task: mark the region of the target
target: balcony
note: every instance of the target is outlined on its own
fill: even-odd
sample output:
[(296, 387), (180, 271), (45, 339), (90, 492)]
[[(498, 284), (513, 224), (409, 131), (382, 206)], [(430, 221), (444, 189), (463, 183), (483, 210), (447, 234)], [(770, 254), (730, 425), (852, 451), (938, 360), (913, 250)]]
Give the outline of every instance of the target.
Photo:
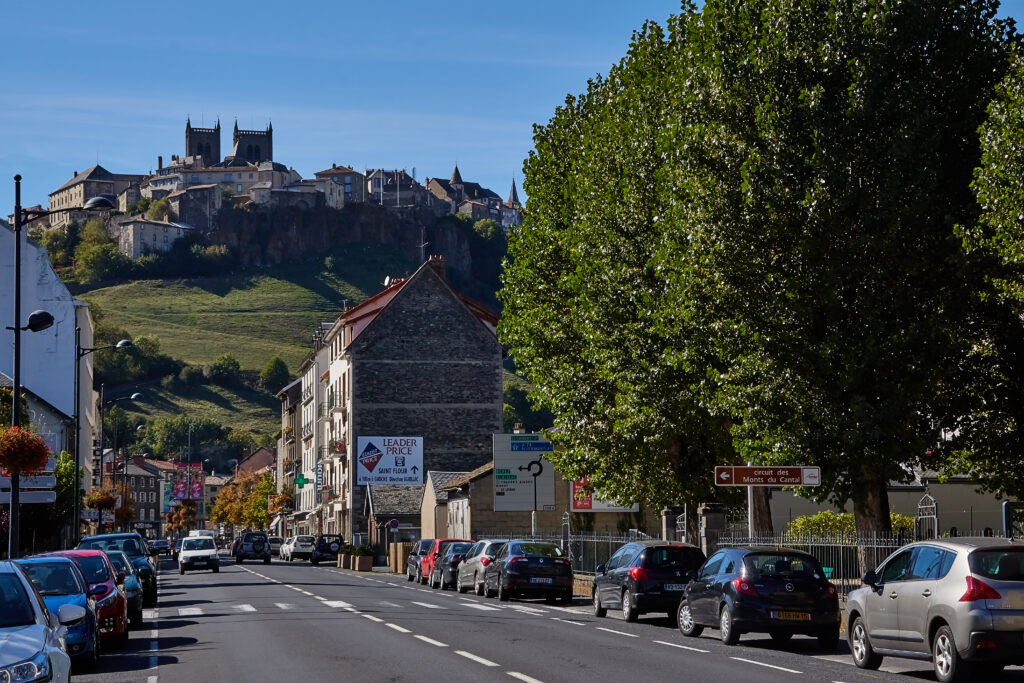
[(317, 461), (323, 461), (329, 459), (330, 455), (330, 449), (326, 446), (319, 446), (317, 449)]
[(302, 439), (312, 438), (314, 431), (314, 427), (313, 423), (308, 423), (302, 426)]
[(314, 387), (311, 385), (303, 390), (301, 400), (303, 404), (307, 403), (309, 401), (313, 398), (314, 392)]
[(317, 417), (319, 421), (329, 421), (333, 413), (334, 407), (334, 400), (329, 400), (320, 403), (318, 406)]

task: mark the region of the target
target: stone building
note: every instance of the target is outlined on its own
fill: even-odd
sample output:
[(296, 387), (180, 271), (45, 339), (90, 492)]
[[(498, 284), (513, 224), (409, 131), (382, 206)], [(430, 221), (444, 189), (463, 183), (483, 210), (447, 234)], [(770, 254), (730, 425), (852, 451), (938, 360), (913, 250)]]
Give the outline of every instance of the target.
[(366, 176), (350, 167), (332, 164), (332, 168), (317, 172), (313, 176), (319, 181), (329, 181), (341, 186), (344, 199), (344, 203), (355, 202), (368, 202)]
[(218, 184), (205, 184), (191, 185), (167, 194), (170, 212), (176, 222), (203, 231), (208, 231), (214, 228), (214, 223), (217, 212), (221, 209), (223, 198), (223, 190)]
[(502, 349), (496, 337), (497, 314), (455, 291), (445, 278), (444, 260), (433, 255), (410, 277), (390, 281), (384, 291), (343, 313), (323, 338), (330, 355), (324, 393), (328, 407), (323, 412), (327, 439), (337, 450), (339, 496), (329, 512), (336, 517), (336, 527), (346, 538), (369, 533), (365, 486), (356, 486), (355, 456), (359, 436), (414, 436), (423, 438), (423, 471), (468, 472), (492, 459), (492, 435), (502, 429)]
[(147, 220), (143, 218), (136, 218), (120, 222), (117, 229), (118, 250), (126, 256), (134, 260), (148, 253), (170, 250), (175, 240), (188, 235), (194, 231), (190, 226), (173, 223)]
[(146, 176), (141, 174), (114, 174), (97, 164), (80, 173), (76, 171), (73, 177), (49, 195), (49, 208), (53, 213), (48, 217), (51, 228), (63, 228), (73, 221), (83, 222), (97, 215), (106, 215), (107, 211), (94, 212), (72, 209), (83, 206), (89, 199), (103, 195), (115, 203), (118, 196), (130, 186), (139, 184)]
[(439, 178), (428, 178), (426, 182), (426, 189), (440, 199), (448, 204), (450, 213), (457, 213), (461, 204), (468, 200), (482, 203), (490, 209), (496, 210), (499, 214), (495, 218), (499, 221), (502, 201), (499, 195), (475, 182), (464, 181), (456, 164), (450, 179), (446, 180)]

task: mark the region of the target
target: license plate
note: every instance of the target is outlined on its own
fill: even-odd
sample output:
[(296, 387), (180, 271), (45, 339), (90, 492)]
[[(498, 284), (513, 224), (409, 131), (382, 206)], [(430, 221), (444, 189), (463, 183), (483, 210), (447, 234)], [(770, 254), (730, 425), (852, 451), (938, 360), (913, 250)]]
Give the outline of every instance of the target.
[(530, 581), (531, 583), (546, 584), (550, 584), (553, 582), (552, 578), (544, 577), (531, 577)]
[(682, 584), (664, 584), (664, 590), (669, 591), (683, 591), (686, 587)]
[(193, 563), (197, 566), (203, 565), (207, 564), (207, 561), (205, 560), (197, 560)]
[(811, 617), (810, 613), (787, 611), (771, 611), (772, 618), (785, 620), (802, 621), (810, 621)]

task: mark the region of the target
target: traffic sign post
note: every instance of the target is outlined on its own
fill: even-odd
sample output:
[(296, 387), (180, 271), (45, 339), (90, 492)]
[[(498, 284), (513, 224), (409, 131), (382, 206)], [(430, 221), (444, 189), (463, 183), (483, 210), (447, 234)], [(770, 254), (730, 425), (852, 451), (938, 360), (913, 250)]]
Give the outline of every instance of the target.
[(821, 486), (820, 467), (814, 466), (715, 466), (715, 485), (720, 486), (769, 486), (773, 487), (790, 486)]

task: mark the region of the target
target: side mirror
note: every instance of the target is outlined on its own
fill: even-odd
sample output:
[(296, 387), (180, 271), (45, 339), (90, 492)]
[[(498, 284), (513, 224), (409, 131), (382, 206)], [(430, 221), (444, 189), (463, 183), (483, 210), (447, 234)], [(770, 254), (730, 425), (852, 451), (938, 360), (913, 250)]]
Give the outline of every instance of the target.
[(873, 587), (877, 585), (878, 581), (877, 576), (874, 570), (868, 570), (864, 575), (862, 579), (863, 584)]
[(603, 575), (606, 573), (606, 566), (603, 564), (599, 565), (598, 565), (596, 569), (596, 573)]
[(65, 604), (59, 607), (57, 611), (57, 620), (61, 625), (68, 626), (76, 624), (84, 620), (86, 616), (86, 612), (85, 608), (79, 605)]
[(121, 584), (123, 584), (125, 580), (126, 576), (125, 572), (118, 572), (116, 579), (116, 583)]

